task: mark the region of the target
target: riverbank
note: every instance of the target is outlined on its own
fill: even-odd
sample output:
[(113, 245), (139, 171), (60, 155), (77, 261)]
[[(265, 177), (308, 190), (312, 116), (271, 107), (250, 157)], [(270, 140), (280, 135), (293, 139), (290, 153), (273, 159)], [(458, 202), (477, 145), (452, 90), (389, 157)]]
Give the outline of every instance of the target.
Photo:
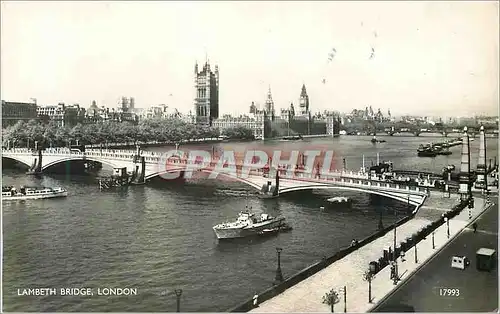
[[(354, 251), (304, 280), (266, 300), (258, 295), (258, 307), (254, 308), (249, 312), (325, 312), (330, 310), (328, 305), (322, 304), (322, 297), (332, 288), (340, 291), (341, 287), (346, 286), (347, 296), (347, 312), (366, 312), (374, 303), (368, 303), (368, 285), (363, 279), (363, 274), (368, 268), (368, 263), (376, 260), (381, 256), (383, 251), (393, 246), (393, 232), (388, 232), (364, 246)], [(398, 243), (412, 236), (433, 222), (429, 216), (416, 214), (416, 216), (397, 227), (397, 235)], [(390, 276), (390, 267), (385, 267), (380, 271), (372, 282), (372, 302), (379, 300), (389, 292), (393, 286)], [(443, 212), (443, 208), (449, 211), (458, 201), (458, 195), (454, 195), (450, 198), (442, 198), (442, 195), (434, 194), (435, 199), (432, 203), (435, 212)], [(455, 228), (457, 233), (461, 225), (456, 221), (463, 218), (463, 213), (468, 211), (463, 211), (458, 216), (450, 220), (450, 228)], [(411, 266), (408, 262), (400, 267), (400, 274), (411, 271)], [(436, 245), (444, 245), (445, 239), (436, 235)], [(476, 206), (473, 215), (477, 215), (479, 211), (480, 201), (476, 199)], [(335, 307), (344, 308), (343, 296), (340, 302)], [(406, 260), (410, 260), (411, 252), (407, 252)], [(425, 252), (422, 251), (421, 260), (426, 258)]]
[[(199, 139), (184, 141), (178, 143), (172, 142), (158, 142), (154, 141), (148, 142), (141, 142), (115, 143), (97, 144), (93, 144), (85, 145), (85, 148), (99, 148), (124, 149), (135, 149), (136, 146), (139, 145), (143, 148), (151, 147), (174, 146), (177, 144), (181, 145), (198, 144), (221, 143), (228, 143), (233, 142), (241, 143), (259, 141), (263, 140), (257, 139), (246, 139), (248, 140), (240, 139), (234, 139), (212, 138), (205, 138), (203, 139)], [(302, 138), (319, 138), (334, 137), (338, 137), (339, 135), (334, 136), (326, 134), (322, 134), (320, 135), (302, 135)], [(270, 141), (283, 139), (280, 136), (275, 138), (266, 138), (264, 141)]]

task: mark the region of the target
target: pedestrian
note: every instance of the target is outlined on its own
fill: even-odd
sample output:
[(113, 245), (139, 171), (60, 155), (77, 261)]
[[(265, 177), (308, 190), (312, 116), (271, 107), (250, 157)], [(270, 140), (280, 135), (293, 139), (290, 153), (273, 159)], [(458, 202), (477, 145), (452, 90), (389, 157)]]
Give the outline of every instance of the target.
[(477, 229), (477, 224), (475, 221), (472, 226), (473, 228), (473, 232), (476, 233)]

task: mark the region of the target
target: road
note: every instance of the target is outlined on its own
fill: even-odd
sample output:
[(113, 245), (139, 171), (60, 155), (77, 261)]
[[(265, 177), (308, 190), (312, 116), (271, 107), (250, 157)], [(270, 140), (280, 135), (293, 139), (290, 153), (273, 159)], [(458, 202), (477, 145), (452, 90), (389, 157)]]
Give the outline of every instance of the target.
[[(481, 246), (498, 250), (498, 200), (494, 199), (495, 205), (491, 207), (476, 220), (478, 226), (477, 233), (473, 232), (471, 227), (467, 228), (445, 248), (440, 252), (426, 265), (416, 273), (396, 291), (371, 311), (374, 312), (401, 312), (405, 311), (424, 312), (486, 312), (498, 309), (498, 269), (496, 268), (490, 272), (477, 271), (475, 253)], [(451, 257), (455, 255), (465, 255), (471, 260), (470, 266), (464, 270), (455, 269), (450, 267)], [(459, 289), (459, 297), (440, 296), (440, 288)]]

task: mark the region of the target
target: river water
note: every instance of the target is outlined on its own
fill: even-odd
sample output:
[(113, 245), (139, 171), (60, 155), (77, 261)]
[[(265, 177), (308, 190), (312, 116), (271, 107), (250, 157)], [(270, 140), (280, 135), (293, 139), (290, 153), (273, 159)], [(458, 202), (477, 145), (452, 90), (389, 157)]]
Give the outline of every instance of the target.
[[(405, 204), (386, 199), (380, 200), (363, 193), (336, 191), (324, 191), (307, 194), (292, 194), (272, 200), (257, 199), (253, 189), (239, 183), (209, 180), (196, 180), (185, 183), (157, 181), (145, 186), (134, 186), (124, 190), (100, 192), (92, 177), (71, 175), (46, 175), (41, 178), (27, 176), (21, 170), (4, 168), (2, 173), (3, 185), (30, 185), (63, 186), (69, 190), (69, 197), (61, 199), (3, 203), (3, 311), (29, 312), (60, 311), (106, 312), (111, 311), (138, 312), (165, 312), (177, 310), (174, 289), (182, 289), (181, 311), (223, 311), (270, 287), (274, 279), (277, 262), (275, 247), (282, 247), (281, 265), (285, 278), (349, 244), (353, 238), (360, 239), (376, 231), (380, 211), (386, 225), (412, 211)], [(364, 153), (367, 165), (376, 160), (377, 151), (382, 159), (394, 161), (394, 169), (433, 171), (438, 172), (447, 164), (460, 165), (460, 146), (452, 148), (453, 155), (433, 158), (420, 158), (416, 156), (417, 145), (439, 139), (419, 137), (384, 137), (388, 142), (372, 145), (369, 137), (349, 137), (313, 139), (297, 142), (231, 143), (216, 144), (223, 149), (242, 150), (249, 147), (264, 145), (269, 148), (286, 150), (322, 147), (335, 150), (337, 168), (341, 167), (341, 159), (346, 158), (347, 169), (359, 169)], [(264, 238), (225, 242), (218, 242), (210, 227), (220, 222), (233, 219), (246, 206), (251, 206), (256, 213), (262, 212), (284, 216), (294, 229), (290, 232)], [(18, 289), (39, 288), (84, 288), (137, 288), (137, 296), (53, 296), (18, 296)], [(338, 195), (353, 197), (355, 202), (352, 209), (322, 210), (325, 198)], [(487, 156), (498, 156), (497, 139), (488, 139)], [(478, 144), (477, 138), (471, 145), (473, 168), (477, 162)], [(158, 152), (163, 148), (150, 148)]]

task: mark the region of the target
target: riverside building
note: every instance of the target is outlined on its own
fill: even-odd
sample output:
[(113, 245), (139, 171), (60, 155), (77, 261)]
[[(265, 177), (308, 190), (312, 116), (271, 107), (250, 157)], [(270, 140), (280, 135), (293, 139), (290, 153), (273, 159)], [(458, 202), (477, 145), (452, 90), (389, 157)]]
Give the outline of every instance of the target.
[(15, 124), (18, 121), (24, 121), (26, 122), (32, 119), (37, 119), (37, 105), (35, 99), (33, 103), (15, 102), (11, 102), (2, 100), (2, 126), (4, 127)]

